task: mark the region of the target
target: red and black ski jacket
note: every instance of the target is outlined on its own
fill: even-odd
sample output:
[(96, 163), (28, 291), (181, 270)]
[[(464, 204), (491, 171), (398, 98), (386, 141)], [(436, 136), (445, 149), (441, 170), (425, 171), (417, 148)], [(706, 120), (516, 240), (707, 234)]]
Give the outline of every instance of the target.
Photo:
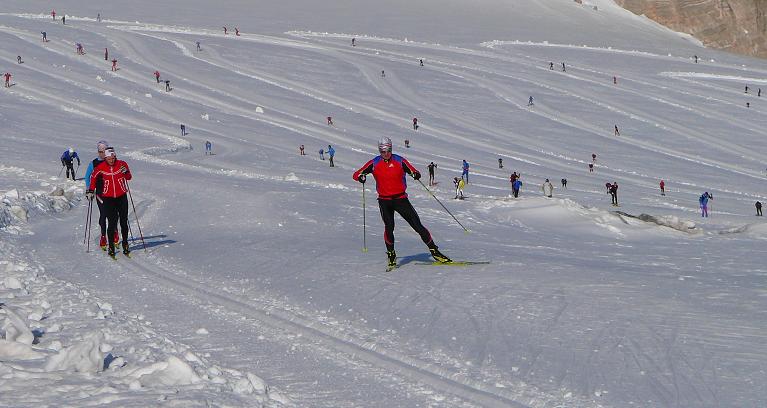
[(357, 181), (360, 175), (372, 173), (376, 181), (376, 188), (379, 200), (389, 200), (401, 198), (407, 198), (406, 187), (407, 189), (406, 174), (413, 175), (419, 171), (404, 158), (396, 154), (392, 154), (391, 159), (387, 161), (380, 156), (377, 156), (369, 161), (353, 174), (353, 179)]
[[(106, 160), (105, 160), (92, 171), (89, 189), (102, 196), (102, 197), (117, 198), (127, 194), (128, 189), (127, 185), (127, 181), (133, 179), (129, 168), (126, 162), (119, 160), (115, 160), (114, 164), (110, 166)], [(99, 178), (103, 184), (101, 191), (95, 191)], [(122, 168), (126, 169), (125, 173), (122, 172)]]

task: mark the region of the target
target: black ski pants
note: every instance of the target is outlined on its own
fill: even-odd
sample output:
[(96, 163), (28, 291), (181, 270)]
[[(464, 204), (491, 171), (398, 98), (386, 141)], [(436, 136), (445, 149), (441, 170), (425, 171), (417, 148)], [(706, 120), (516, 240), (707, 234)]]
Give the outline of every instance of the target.
[(618, 205), (617, 192), (611, 192), (611, 194), (612, 204), (617, 205)]
[(99, 211), (99, 223), (101, 235), (104, 236), (106, 235), (107, 223), (107, 210), (104, 209), (103, 199), (97, 196), (96, 200)]
[(407, 198), (399, 198), (397, 199), (386, 200), (380, 199), (378, 200), (381, 216), (385, 226), (384, 237), (385, 243), (388, 251), (394, 250), (394, 244), (395, 240), (394, 233), (394, 228), (395, 224), (394, 217), (396, 211), (420, 236), (423, 242), (430, 248), (437, 248), (433, 241), (430, 233), (421, 223), (418, 214), (410, 202)]
[(66, 163), (66, 178), (69, 178), (70, 176), (70, 171), (72, 180), (75, 180), (75, 170), (73, 166), (74, 166), (72, 161), (68, 162), (64, 162)]
[(104, 202), (103, 207), (107, 213), (108, 226), (107, 235), (110, 248), (114, 247), (112, 237), (113, 237), (117, 228), (118, 219), (120, 223), (120, 228), (122, 235), (122, 241), (127, 244), (128, 240), (128, 199), (127, 195), (124, 195), (116, 198), (106, 197), (102, 198)]

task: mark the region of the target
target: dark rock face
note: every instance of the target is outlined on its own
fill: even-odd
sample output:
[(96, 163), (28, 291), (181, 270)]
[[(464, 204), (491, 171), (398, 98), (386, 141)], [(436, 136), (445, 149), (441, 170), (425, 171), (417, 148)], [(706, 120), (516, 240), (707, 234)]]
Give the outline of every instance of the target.
[(689, 33), (709, 47), (721, 49), (736, 53), (762, 57), (767, 57), (767, 1), (761, 0), (615, 0), (619, 5), (639, 15), (644, 15), (657, 22), (676, 31)]

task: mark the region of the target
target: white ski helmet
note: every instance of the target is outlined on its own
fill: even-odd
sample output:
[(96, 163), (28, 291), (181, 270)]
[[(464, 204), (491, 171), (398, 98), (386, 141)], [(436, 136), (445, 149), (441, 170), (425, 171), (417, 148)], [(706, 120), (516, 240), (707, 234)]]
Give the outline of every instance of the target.
[(378, 144), (379, 152), (386, 151), (392, 152), (392, 142), (390, 138), (386, 137), (382, 137), (379, 141)]
[(69, 154), (73, 154), (74, 152), (74, 151), (73, 147), (69, 147), (68, 150)]

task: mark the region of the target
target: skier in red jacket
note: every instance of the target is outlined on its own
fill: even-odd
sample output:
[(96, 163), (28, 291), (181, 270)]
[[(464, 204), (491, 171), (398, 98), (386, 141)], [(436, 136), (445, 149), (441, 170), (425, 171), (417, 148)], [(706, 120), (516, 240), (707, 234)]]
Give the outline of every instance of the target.
[(399, 213), (421, 237), (422, 241), (428, 246), (432, 256), (436, 261), (444, 263), (452, 262), (450, 258), (439, 252), (428, 230), (421, 224), (418, 214), (408, 199), (406, 191), (406, 174), (411, 175), (415, 180), (419, 180), (421, 176), (420, 172), (403, 157), (392, 154), (392, 141), (387, 137), (383, 137), (379, 143), (379, 155), (370, 160), (353, 174), (353, 179), (364, 184), (366, 180), (366, 174), (372, 174), (376, 181), (376, 187), (380, 212), (385, 226), (384, 239), (386, 245), (389, 267), (396, 267), (396, 255), (394, 247), (394, 212)]
[[(94, 191), (100, 177), (103, 187), (99, 194), (100, 199), (103, 200), (103, 208), (107, 215), (108, 226), (106, 235), (111, 238), (116, 233), (118, 218), (122, 235), (122, 243), (123, 253), (128, 255), (130, 251), (128, 241), (128, 199), (127, 194), (128, 190), (127, 181), (133, 179), (127, 163), (117, 159), (114, 148), (108, 146), (105, 150), (105, 160), (98, 165), (92, 172), (89, 188), (86, 192), (86, 197), (91, 201), (94, 197)], [(115, 254), (115, 243), (110, 239), (108, 252), (113, 258)]]
[(5, 81), (5, 87), (10, 87), (10, 78), (13, 76), (9, 73), (7, 71), (4, 75)]

